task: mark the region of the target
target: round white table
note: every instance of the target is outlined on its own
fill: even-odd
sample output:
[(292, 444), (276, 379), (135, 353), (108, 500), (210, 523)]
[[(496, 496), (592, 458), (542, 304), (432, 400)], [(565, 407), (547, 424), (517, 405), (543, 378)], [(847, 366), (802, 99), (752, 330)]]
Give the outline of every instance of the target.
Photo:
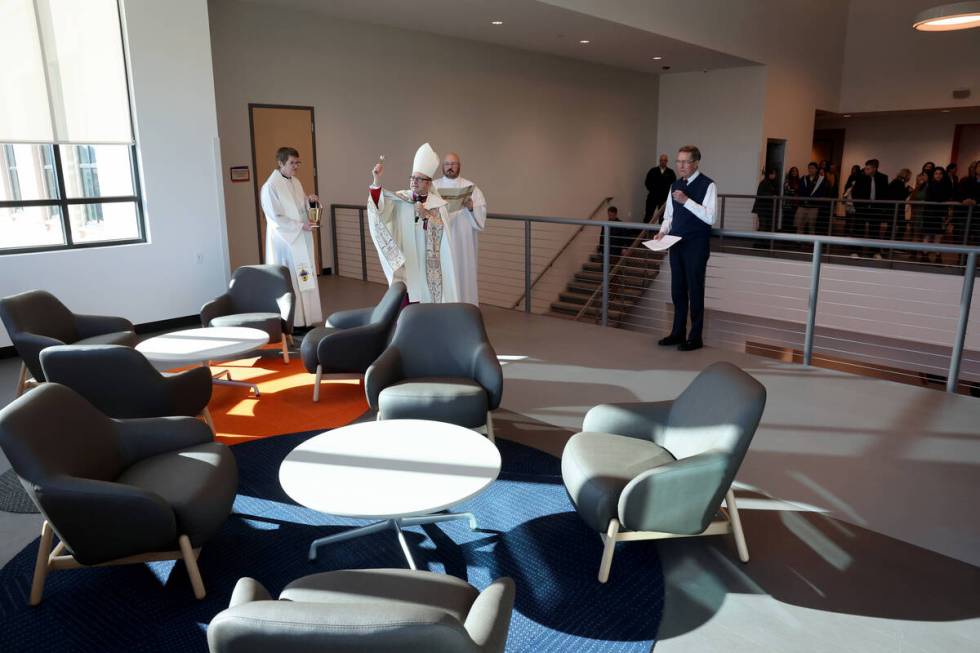
[(394, 529), (410, 567), (416, 566), (401, 529), (406, 526), (467, 519), (472, 530), (478, 527), (473, 513), (439, 513), (444, 510), (477, 494), (498, 477), (501, 464), (500, 452), (487, 438), (469, 429), (445, 423), (425, 420), (386, 420), (351, 425), (332, 430), (311, 438), (289, 453), (280, 467), (279, 479), (284, 491), (299, 504), (326, 513), (348, 517), (383, 520), (373, 524), (316, 540), (310, 545), (309, 556), (312, 561), (320, 545), (350, 539), (389, 528)]
[[(166, 369), (180, 365), (200, 363), (204, 366), (210, 366), (210, 362), (216, 360), (227, 360), (243, 355), (261, 347), (269, 342), (268, 334), (258, 329), (242, 327), (204, 327), (179, 331), (150, 338), (139, 343), (136, 347), (155, 366)], [(216, 374), (213, 382), (221, 384), (249, 387), (259, 396), (257, 384), (232, 380), (227, 370)], [(222, 374), (227, 378), (221, 379)]]

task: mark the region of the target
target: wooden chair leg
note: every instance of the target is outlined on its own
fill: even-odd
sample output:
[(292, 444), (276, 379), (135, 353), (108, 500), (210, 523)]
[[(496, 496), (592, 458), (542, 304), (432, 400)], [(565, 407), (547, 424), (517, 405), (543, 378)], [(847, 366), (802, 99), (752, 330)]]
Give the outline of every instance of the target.
[(53, 530), (46, 519), (43, 523), (40, 541), (37, 556), (29, 601), (29, 605), (34, 606), (38, 605), (41, 601), (43, 594), (44, 585), (49, 568), (49, 557), (51, 550), (51, 546), (53, 535)]
[(608, 579), (620, 525), (618, 519), (612, 519), (609, 524), (605, 539), (598, 577), (599, 583), (606, 583)]
[(20, 367), (16, 390), (15, 397), (21, 396), (27, 387), (28, 377), (28, 371), (26, 365), (22, 362)]
[(181, 553), (188, 573), (195, 597), (199, 600), (205, 598), (206, 593), (203, 582), (197, 563), (197, 555), (191, 545), (189, 538), (185, 535), (181, 535), (178, 540)]
[(739, 559), (744, 563), (749, 562), (749, 555), (746, 542), (734, 496), (733, 490), (729, 487), (725, 500), (732, 526), (733, 534), (735, 538)]
[(208, 426), (210, 427), (213, 433), (216, 432), (214, 424), (208, 407), (206, 405), (201, 412), (200, 415)]
[(313, 402), (319, 402), (320, 389), (322, 378), (323, 373), (322, 369), (322, 365), (318, 365), (316, 369), (313, 392)]
[(289, 352), (287, 342), (286, 335), (282, 333), (281, 340), (281, 347), (284, 363), (287, 364), (290, 362)]
[(487, 436), (490, 442), (495, 442), (495, 436), (493, 424), (492, 413), (488, 410), (486, 418), (486, 430)]

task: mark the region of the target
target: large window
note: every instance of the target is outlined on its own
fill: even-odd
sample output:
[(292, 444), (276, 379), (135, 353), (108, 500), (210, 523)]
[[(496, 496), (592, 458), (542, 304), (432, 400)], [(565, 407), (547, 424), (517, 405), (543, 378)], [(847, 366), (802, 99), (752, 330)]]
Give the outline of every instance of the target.
[(0, 83), (0, 254), (137, 242), (145, 240), (121, 29), (118, 0), (1, 0), (0, 9)]

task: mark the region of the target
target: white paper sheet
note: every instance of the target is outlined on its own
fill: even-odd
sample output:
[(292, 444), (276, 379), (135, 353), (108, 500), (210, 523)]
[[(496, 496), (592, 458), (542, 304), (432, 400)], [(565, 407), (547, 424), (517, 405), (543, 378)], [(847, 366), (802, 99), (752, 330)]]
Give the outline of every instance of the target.
[(661, 240), (652, 240), (644, 241), (642, 244), (651, 250), (656, 251), (665, 251), (677, 242), (681, 240), (680, 236), (665, 235)]

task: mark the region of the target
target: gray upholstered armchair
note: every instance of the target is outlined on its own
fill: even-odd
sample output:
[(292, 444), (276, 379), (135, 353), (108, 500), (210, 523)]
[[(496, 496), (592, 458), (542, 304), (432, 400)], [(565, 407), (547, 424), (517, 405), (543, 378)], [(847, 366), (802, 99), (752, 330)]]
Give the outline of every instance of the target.
[[(589, 526), (599, 532), (605, 544), (599, 572), (600, 583), (607, 581), (616, 542), (623, 541), (734, 533), (740, 560), (748, 562), (748, 552), (731, 486), (757, 428), (766, 403), (766, 390), (758, 381), (730, 363), (716, 363), (703, 370), (674, 401), (599, 405), (587, 413), (582, 431), (571, 438), (562, 453), (562, 479), (578, 513)], [(728, 510), (720, 508), (723, 498)]]
[[(138, 350), (116, 345), (73, 345), (49, 347), (41, 352), (40, 361), (46, 380), (71, 387), (107, 416), (115, 418), (139, 418), (173, 416), (202, 416), (213, 429), (213, 425), (207, 406), (212, 394), (212, 378), (209, 368), (195, 367), (176, 374), (161, 374)], [(102, 373), (93, 374), (93, 370), (101, 370)]]
[(484, 427), (489, 438), (494, 439), (491, 411), (499, 406), (502, 394), (503, 379), (501, 367), (487, 336), (480, 310), (469, 304), (416, 304), (408, 306), (401, 312), (390, 344), (376, 361), (369, 367), (365, 376), (365, 391), (369, 405), (378, 411), (378, 419), (427, 419), (451, 423), (467, 428), (478, 429)]
[(313, 401), (318, 401), (321, 382), (324, 374), (354, 374), (363, 375), (385, 348), (400, 311), (407, 298), (407, 289), (403, 282), (394, 282), (376, 306), (336, 312), (329, 316), (324, 327), (317, 327), (307, 333), (300, 347), (305, 368), (316, 375), (313, 392)]
[(256, 653), (264, 650), (282, 653), (305, 653), (309, 651), (328, 651), (332, 653), (370, 653), (378, 650), (387, 653), (502, 653), (505, 648), (515, 593), (513, 581), (508, 578), (497, 579), (481, 593), (464, 581), (452, 576), (424, 571), (378, 569), (337, 571), (306, 576), (288, 585), (276, 600), (254, 579), (244, 578), (239, 581), (231, 598), (230, 607), (214, 617), (209, 626), (207, 636), (211, 653)]
[(45, 378), (39, 359), (40, 352), (47, 347), (68, 344), (116, 344), (132, 347), (137, 343), (133, 325), (130, 321), (120, 317), (74, 314), (50, 292), (34, 290), (0, 299), (0, 317), (22, 362), (16, 393), (18, 397), (31, 382), (29, 377), (33, 377), (35, 383), (43, 382)]
[(258, 329), (269, 334), (270, 342), (280, 341), (284, 362), (289, 363), (287, 339), (292, 337), (296, 298), (288, 270), (285, 266), (269, 265), (253, 265), (239, 267), (234, 272), (227, 292), (204, 305), (200, 312), (202, 327), (246, 327)]
[[(196, 563), (200, 546), (215, 534), (229, 515), (237, 488), (238, 474), (234, 457), (226, 446), (213, 441), (212, 431), (201, 421), (186, 417), (121, 420), (109, 419), (69, 387), (47, 382), (0, 410), (0, 446), (44, 520), (29, 603), (39, 604), (48, 571), (106, 564), (124, 564), (158, 560), (183, 559), (196, 597), (203, 598), (206, 592)], [(52, 553), (51, 546), (54, 533), (60, 541)]]

